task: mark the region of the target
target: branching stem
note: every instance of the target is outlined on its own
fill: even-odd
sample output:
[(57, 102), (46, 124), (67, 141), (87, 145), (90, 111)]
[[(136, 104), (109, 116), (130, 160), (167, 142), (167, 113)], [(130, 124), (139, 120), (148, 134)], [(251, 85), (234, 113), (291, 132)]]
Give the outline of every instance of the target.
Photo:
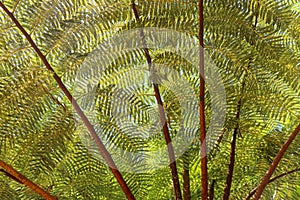
[[(269, 184), (280, 178), (285, 177), (287, 175), (300, 171), (300, 168), (296, 168), (296, 169), (285, 172), (274, 177), (269, 180), (268, 183)], [(256, 188), (252, 190), (245, 199), (246, 200), (250, 200), (250, 199), (255, 193), (257, 189), (258, 188)]]
[(270, 166), (266, 173), (264, 177), (258, 186), (253, 198), (253, 200), (258, 200), (261, 196), (265, 188), (268, 183), (270, 178), (274, 172), (279, 163), (283, 156), (286, 151), (298, 134), (300, 130), (300, 124), (298, 124), (298, 125), (295, 129), (291, 134), (282, 147), (279, 151), (277, 155)]

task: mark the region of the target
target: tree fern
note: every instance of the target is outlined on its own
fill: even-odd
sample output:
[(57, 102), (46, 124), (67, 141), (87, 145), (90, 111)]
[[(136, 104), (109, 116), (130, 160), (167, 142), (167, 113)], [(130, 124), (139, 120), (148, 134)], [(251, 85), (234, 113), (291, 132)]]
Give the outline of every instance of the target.
[[(80, 69), (97, 47), (125, 31), (141, 28), (158, 27), (185, 33), (197, 41), (199, 28), (198, 1), (164, 0), (135, 1), (140, 20), (136, 21), (130, 1), (49, 0), (45, 1), (33, 0), (5, 0), (0, 3), (5, 5), (33, 40), (40, 51), (44, 56), (44, 62), (25, 36), (2, 9), (0, 13), (0, 149), (0, 159), (50, 194), (60, 199), (122, 199), (126, 198), (116, 179), (104, 161), (86, 128), (80, 125), (81, 119), (74, 115), (72, 104), (53, 78), (53, 72), (46, 70), (51, 66), (70, 94), (78, 94), (77, 88), (82, 88), (82, 95), (75, 96), (82, 108), (87, 110), (94, 106), (94, 113), (85, 113), (87, 117), (96, 116), (93, 126), (119, 168), (127, 185), (136, 199), (173, 199), (175, 196), (170, 169), (161, 163), (169, 160), (167, 155), (151, 157), (153, 151), (166, 147), (157, 108), (153, 86), (143, 78), (149, 68), (142, 49), (135, 49), (129, 52), (119, 52), (126, 44), (121, 42), (108, 51), (102, 50), (102, 60), (112, 57), (114, 62), (104, 63), (99, 78), (88, 87), (91, 82), (87, 75), (95, 73), (91, 70), (80, 74)], [(285, 141), (298, 125), (300, 117), (299, 46), (300, 42), (299, 5), (298, 1), (250, 0), (241, 1), (227, 0), (204, 1), (204, 45), (207, 53), (217, 67), (226, 91), (226, 113), (224, 126), (214, 135), (208, 135), (208, 148), (214, 147), (208, 154), (208, 188), (214, 183), (214, 199), (222, 199), (230, 158), (230, 141), (237, 126), (235, 162), (229, 198), (238, 199), (251, 198), (259, 183)], [(188, 109), (193, 110), (199, 93), (200, 75), (189, 60), (173, 52), (150, 48), (149, 55), (158, 68), (158, 76), (154, 77), (159, 86), (171, 139), (175, 139), (184, 126), (193, 126), (184, 133), (186, 138), (200, 133), (198, 127), (193, 127), (197, 121), (193, 111), (186, 113), (181, 103), (189, 98), (183, 96), (191, 93), (193, 102)], [(279, 178), (269, 183), (261, 199), (300, 199), (298, 162), (299, 158), (298, 138), (296, 137), (281, 160), (273, 176)], [(184, 170), (189, 170), (190, 190), (191, 199), (200, 199), (201, 193), (200, 142), (196, 140), (190, 144), (186, 154), (179, 156), (176, 161), (180, 187), (183, 189)], [(0, 176), (0, 199), (42, 199), (39, 195), (8, 176), (1, 167)], [(208, 87), (205, 91), (205, 114), (208, 130), (213, 114), (212, 104), (218, 105), (222, 100), (213, 98)], [(183, 52), (186, 44), (184, 39), (176, 41)], [(240, 103), (240, 118), (235, 117)], [(138, 154), (130, 157), (125, 152)], [(207, 62), (204, 70), (210, 70)], [(175, 145), (175, 153), (181, 148)], [(90, 101), (91, 93), (95, 98)]]

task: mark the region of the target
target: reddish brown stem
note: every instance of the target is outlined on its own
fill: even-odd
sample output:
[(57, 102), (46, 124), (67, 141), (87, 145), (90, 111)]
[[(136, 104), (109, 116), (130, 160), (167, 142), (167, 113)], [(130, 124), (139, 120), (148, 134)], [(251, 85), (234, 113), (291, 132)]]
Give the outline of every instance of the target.
[(209, 200), (213, 200), (214, 198), (214, 189), (216, 181), (217, 180), (213, 179), (209, 190)]
[(292, 133), (286, 141), (282, 147), (279, 151), (277, 155), (270, 166), (263, 179), (259, 185), (258, 186), (253, 198), (253, 200), (258, 200), (261, 196), (265, 188), (268, 183), (270, 178), (278, 165), (284, 154), (290, 145), (291, 144), (298, 134), (300, 130), (300, 124), (299, 124)]
[[(240, 117), (241, 103), (241, 97), (238, 103), (236, 115), (237, 124), (235, 128), (234, 129), (231, 143), (230, 158), (230, 163), (229, 163), (227, 175), (225, 188), (224, 189), (223, 200), (227, 200), (229, 199), (232, 182), (233, 175), (235, 162), (236, 142), (237, 137), (239, 129), (239, 125), (238, 125)], [(243, 93), (243, 87), (244, 89), (245, 82), (243, 82), (242, 91)]]
[(129, 188), (122, 176), (120, 172), (118, 170), (111, 156), (104, 145), (101, 140), (98, 136), (94, 128), (91, 124), (90, 122), (83, 112), (78, 104), (64, 84), (51, 66), (46, 58), (40, 50), (27, 32), (14, 16), (6, 7), (1, 1), (0, 5), (7, 14), (23, 34), (36, 52), (43, 62), (47, 69), (53, 73), (53, 76), (58, 85), (62, 90), (67, 97), (74, 108), (76, 112), (80, 117), (89, 131), (92, 137), (99, 149), (101, 155), (109, 166), (110, 169), (114, 175), (126, 196), (128, 200), (135, 200), (135, 198)]
[(169, 165), (171, 170), (173, 183), (176, 200), (181, 200), (182, 198), (181, 193), (179, 180), (178, 173), (177, 169), (175, 156), (173, 147), (172, 142), (169, 131), (166, 121), (165, 112), (163, 107), (163, 103), (160, 94), (159, 89), (157, 84), (153, 84), (155, 93), (156, 100), (158, 104), (159, 111), (161, 122), (163, 127), (163, 131), (165, 139), (167, 146), (170, 161), (170, 165)]
[[(180, 186), (178, 174), (175, 157), (174, 151), (171, 138), (170, 136), (169, 129), (167, 123), (166, 116), (161, 96), (158, 85), (159, 84), (153, 83), (153, 86), (155, 94), (156, 101), (158, 105), (158, 107), (160, 118), (161, 123), (163, 127), (163, 131), (165, 139), (167, 146), (170, 163), (169, 168), (170, 166), (172, 176), (173, 186), (176, 199), (177, 200), (182, 200), (182, 196)], [(141, 30), (140, 35), (145, 48), (143, 48), (144, 53), (150, 71), (152, 68), (152, 61), (148, 48), (146, 48), (146, 44), (145, 35), (143, 30)], [(131, 4), (132, 9), (137, 22), (140, 22), (140, 19), (137, 7), (136, 6), (134, 1), (132, 1)]]
[(204, 26), (203, 5), (203, 0), (199, 0), (199, 44), (200, 42), (199, 56), (200, 62), (199, 60), (200, 76), (200, 88), (199, 99), (200, 99), (199, 103), (200, 125), (200, 134), (201, 150), (200, 148), (201, 154), (201, 170), (202, 178), (201, 176), (202, 192), (202, 200), (207, 200), (208, 198), (208, 177), (207, 162), (206, 141), (206, 132), (205, 111), (205, 89), (204, 68), (204, 40), (203, 36), (204, 30)]
[(230, 158), (230, 162), (228, 168), (226, 183), (224, 190), (223, 199), (224, 200), (228, 200), (230, 195), (230, 191), (232, 182), (233, 173), (234, 169), (235, 157), (236, 141), (237, 135), (237, 128), (235, 128), (233, 134), (231, 143)]
[(283, 173), (272, 178), (268, 181), (268, 184), (271, 183), (280, 178), (293, 173), (299, 171), (300, 171), (300, 168), (296, 168), (298, 169), (291, 170), (287, 172)]
[[(268, 181), (268, 185), (269, 184), (280, 178), (285, 177), (287, 175), (294, 173), (298, 171), (300, 171), (300, 168), (296, 168), (296, 169), (288, 171), (289, 172), (285, 172), (274, 177)], [(246, 200), (250, 200), (250, 199), (255, 193), (257, 189), (256, 187), (255, 189), (251, 191), (245, 199)]]
[(22, 184), (23, 184), (47, 200), (58, 200), (57, 197), (53, 196), (39, 186), (34, 183), (27, 178), (16, 170), (11, 166), (4, 162), (5, 161), (0, 160), (0, 167), (2, 167), (4, 171), (8, 176), (9, 177), (17, 181)]
[(6, 176), (12, 179), (21, 184), (23, 184), (23, 183), (13, 176), (7, 172), (3, 169), (0, 169), (0, 172), (3, 172), (5, 175)]
[(188, 154), (186, 153), (187, 158), (185, 160), (184, 158), (183, 165), (183, 199), (186, 200), (191, 200), (190, 182), (189, 165), (190, 165), (189, 158)]

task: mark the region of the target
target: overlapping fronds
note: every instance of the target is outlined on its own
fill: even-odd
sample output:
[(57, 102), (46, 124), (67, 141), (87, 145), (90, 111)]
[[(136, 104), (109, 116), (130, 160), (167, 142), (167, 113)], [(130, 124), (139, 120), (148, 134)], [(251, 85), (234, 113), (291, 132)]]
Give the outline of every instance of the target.
[[(163, 155), (165, 144), (151, 81), (159, 84), (169, 127), (171, 138), (182, 137), (182, 142), (199, 133), (196, 123), (198, 101), (199, 71), (190, 61), (173, 52), (152, 48), (148, 49), (154, 64), (154, 72), (149, 70), (141, 48), (122, 51), (127, 45), (121, 42), (112, 46), (100, 46), (102, 54), (89, 60), (99, 45), (123, 31), (144, 27), (158, 27), (185, 33), (197, 40), (198, 28), (198, 0), (163, 0), (135, 1), (140, 15), (140, 22), (136, 21), (129, 0), (116, 1), (112, 0), (3, 0), (3, 4), (12, 12), (29, 34), (68, 88), (85, 111), (95, 109), (93, 113), (86, 112), (87, 117), (94, 117), (93, 125), (122, 172), (128, 185), (137, 199), (172, 199), (174, 195), (171, 175), (167, 166), (161, 164), (167, 162), (167, 155)], [(226, 115), (224, 125), (217, 134), (210, 136), (209, 169), (209, 182), (215, 181), (215, 199), (222, 198), (230, 152), (230, 142), (234, 128), (238, 129), (236, 153), (236, 162), (231, 191), (232, 199), (243, 199), (255, 188), (285, 140), (300, 120), (300, 12), (296, 5), (297, 0), (207, 0), (204, 9), (204, 37), (205, 49), (221, 75), (226, 93)], [(72, 111), (71, 105), (58, 87), (52, 76), (29, 43), (2, 9), (0, 16), (0, 159), (8, 163), (46, 190), (60, 199), (125, 199), (124, 194), (108, 168), (103, 162), (95, 145)], [(191, 197), (198, 200), (201, 196), (199, 143), (196, 139), (191, 142), (188, 153), (178, 158), (178, 169), (182, 185), (184, 162), (189, 161)], [(269, 184), (262, 199), (300, 199), (300, 183), (299, 170)], [(37, 194), (0, 172), (0, 200), (41, 199)], [(297, 168), (299, 163), (299, 137), (285, 155), (274, 176)], [(221, 103), (221, 99), (213, 99), (207, 88), (206, 95), (206, 113), (209, 127), (213, 104)], [(86, 71), (79, 71), (87, 60), (94, 66)], [(177, 47), (185, 47), (185, 40), (177, 40)], [(240, 118), (235, 117), (241, 101)], [(112, 60), (108, 62), (96, 63), (100, 60)]]

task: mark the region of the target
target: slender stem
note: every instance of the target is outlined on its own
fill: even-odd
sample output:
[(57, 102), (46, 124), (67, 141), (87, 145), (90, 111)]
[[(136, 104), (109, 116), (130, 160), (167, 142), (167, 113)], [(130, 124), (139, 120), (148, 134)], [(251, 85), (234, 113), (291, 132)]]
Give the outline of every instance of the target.
[(0, 5), (7, 14), (23, 34), (36, 52), (43, 62), (47, 69), (53, 73), (53, 76), (58, 85), (62, 90), (67, 97), (74, 108), (76, 112), (80, 117), (89, 131), (99, 150), (101, 155), (109, 166), (110, 169), (114, 175), (126, 196), (128, 200), (134, 200), (135, 198), (129, 188), (118, 169), (113, 160), (111, 156), (104, 145), (101, 140), (98, 136), (94, 128), (91, 124), (87, 117), (85, 115), (80, 107), (69, 91), (51, 66), (46, 58), (37, 46), (31, 37), (23, 27), (14, 16), (6, 7), (1, 1)]
[[(175, 157), (174, 151), (171, 138), (170, 136), (169, 129), (167, 123), (166, 116), (158, 84), (154, 83), (153, 82), (153, 86), (155, 94), (156, 101), (158, 105), (158, 108), (160, 116), (160, 120), (163, 127), (163, 131), (165, 139), (167, 146), (169, 156), (170, 164), (169, 166), (171, 170), (172, 176), (173, 185), (176, 198), (176, 200), (181, 200), (182, 198), (178, 174)], [(146, 44), (145, 35), (143, 29), (142, 29), (140, 33), (140, 35), (144, 44), (143, 52), (150, 70), (152, 69), (152, 62), (150, 54), (148, 48), (146, 48)], [(138, 23), (139, 21), (140, 23), (140, 19), (139, 15), (138, 10), (134, 1), (134, 0), (131, 2), (131, 6), (135, 17)]]
[(15, 177), (10, 174), (3, 169), (0, 169), (0, 172), (2, 172), (8, 177), (12, 179), (21, 184), (24, 184), (22, 182)]
[(229, 163), (227, 175), (225, 188), (224, 189), (223, 200), (228, 200), (230, 195), (230, 191), (231, 187), (233, 174), (235, 161), (235, 156), (236, 144), (236, 140), (238, 132), (238, 127), (237, 127), (235, 128), (234, 129), (231, 143), (230, 158), (230, 163)]
[(23, 184), (47, 200), (58, 200), (57, 197), (53, 196), (39, 186), (34, 183), (27, 178), (16, 170), (11, 166), (4, 162), (5, 161), (0, 160), (0, 167), (2, 167), (7, 176), (17, 181), (22, 184)]
[(224, 135), (227, 130), (228, 129), (224, 128), (221, 133), (218, 137), (218, 138), (215, 144), (214, 143), (214, 148), (211, 150), (210, 154), (213, 158), (216, 154), (218, 150), (219, 152), (220, 143), (222, 142)]
[(202, 192), (202, 200), (207, 200), (208, 198), (208, 173), (207, 166), (206, 137), (206, 133), (205, 112), (205, 89), (204, 68), (204, 38), (203, 40), (204, 26), (203, 5), (203, 0), (199, 0), (199, 41), (200, 45), (199, 54), (200, 62), (199, 60), (200, 76), (200, 88), (199, 99), (200, 99), (199, 103), (200, 125), (200, 133), (201, 151), (200, 149), (201, 155), (201, 170), (202, 178), (201, 176)]
[(12, 13), (14, 13), (18, 6), (18, 5), (21, 1), (22, 0), (17, 0), (17, 2), (16, 2), (12, 11)]
[(258, 200), (261, 196), (270, 178), (278, 165), (284, 154), (290, 145), (296, 137), (298, 134), (300, 130), (300, 124), (298, 124), (298, 125), (286, 141), (282, 147), (279, 151), (277, 155), (270, 166), (263, 179), (259, 185), (258, 186), (253, 198), (253, 200)]
[(245, 80), (242, 80), (241, 92), (239, 100), (237, 104), (237, 109), (235, 119), (236, 117), (236, 125), (233, 131), (232, 139), (231, 143), (230, 158), (230, 163), (229, 163), (227, 175), (225, 187), (224, 186), (223, 200), (228, 200), (230, 196), (230, 192), (231, 188), (233, 175), (235, 162), (236, 146), (236, 141), (239, 130), (239, 124), (241, 109), (242, 97), (244, 92), (245, 84)]
[(157, 84), (153, 84), (154, 89), (155, 93), (156, 100), (158, 104), (159, 111), (161, 122), (163, 126), (163, 131), (165, 139), (167, 145), (170, 162), (170, 167), (172, 175), (173, 185), (176, 198), (176, 200), (181, 200), (182, 198), (180, 187), (179, 179), (178, 174), (176, 163), (176, 161), (173, 147), (172, 142), (169, 131), (168, 126), (166, 122), (166, 119), (163, 104), (160, 94), (159, 89)]
[(268, 184), (271, 183), (280, 178), (293, 173), (299, 171), (300, 171), (300, 168), (295, 168), (297, 169), (291, 170), (289, 171), (278, 175), (272, 178), (268, 181)]
[(186, 200), (191, 200), (190, 181), (189, 167), (190, 163), (189, 159), (189, 155), (187, 152), (184, 157), (183, 164), (183, 199)]
[(216, 180), (214, 179), (213, 178), (209, 191), (209, 200), (213, 200), (214, 198), (214, 189)]
[[(223, 200), (229, 200), (231, 187), (232, 183), (233, 174), (234, 170), (236, 149), (236, 141), (239, 130), (239, 124), (241, 108), (242, 94), (243, 96), (245, 85), (245, 80), (242, 80), (241, 96), (238, 102), (236, 116), (236, 126), (234, 129), (231, 143), (230, 158), (230, 163), (229, 163), (227, 175), (226, 182), (223, 195)], [(258, 16), (256, 15), (254, 26), (254, 29), (256, 29)], [(250, 68), (251, 60), (250, 58), (249, 60), (249, 64), (247, 68), (249, 69)], [(251, 40), (250, 44), (253, 45), (253, 43)]]
[[(300, 168), (296, 168), (296, 169), (285, 172), (274, 177), (268, 181), (268, 185), (269, 184), (280, 178), (285, 177), (287, 175), (300, 171)], [(245, 199), (246, 200), (250, 200), (250, 198), (254, 195), (257, 190), (257, 188), (256, 188), (252, 190)]]

